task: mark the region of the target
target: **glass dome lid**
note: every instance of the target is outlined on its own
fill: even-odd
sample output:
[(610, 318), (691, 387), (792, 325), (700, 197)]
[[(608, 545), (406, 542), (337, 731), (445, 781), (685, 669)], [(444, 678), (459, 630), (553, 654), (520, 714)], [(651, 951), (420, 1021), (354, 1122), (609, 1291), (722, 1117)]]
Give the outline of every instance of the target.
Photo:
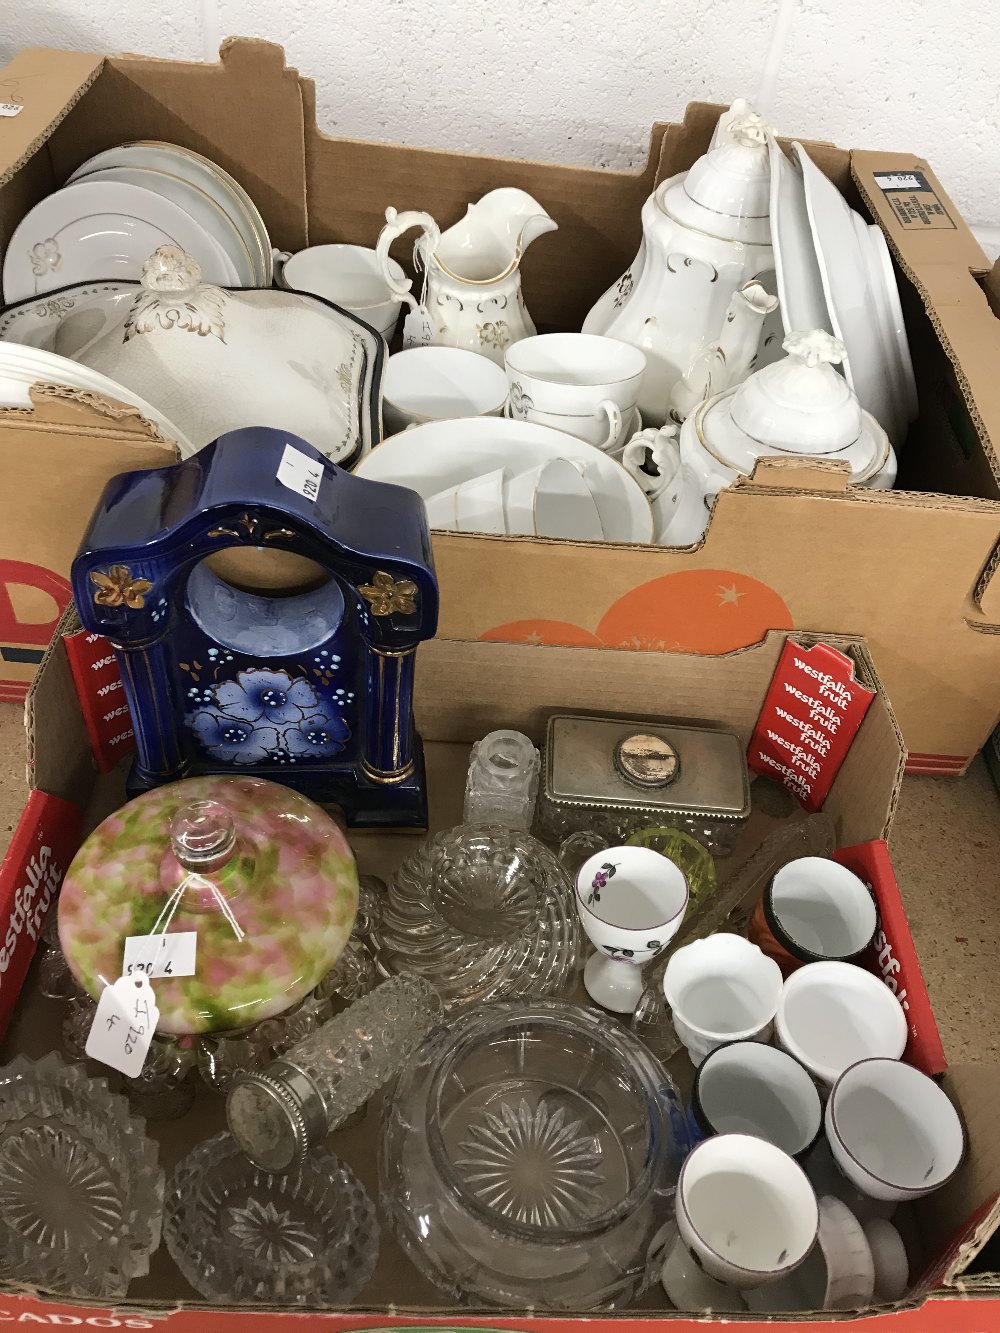
[[(200, 777), (173, 783), (140, 795), (103, 821), (84, 843), (69, 867), (59, 899), (58, 922), (60, 945), (75, 979), (95, 999), (125, 971), (126, 940), (161, 933), (195, 933), (193, 975), (161, 975), (158, 963), (151, 977), (160, 1014), (158, 1032), (183, 1035), (247, 1027), (289, 1009), (317, 985), (345, 949), (358, 908), (358, 875), (353, 855), (341, 828), (320, 807), (298, 793), (276, 783), (243, 777)], [(130, 959), (144, 964), (169, 955), (157, 946), (131, 946)]]

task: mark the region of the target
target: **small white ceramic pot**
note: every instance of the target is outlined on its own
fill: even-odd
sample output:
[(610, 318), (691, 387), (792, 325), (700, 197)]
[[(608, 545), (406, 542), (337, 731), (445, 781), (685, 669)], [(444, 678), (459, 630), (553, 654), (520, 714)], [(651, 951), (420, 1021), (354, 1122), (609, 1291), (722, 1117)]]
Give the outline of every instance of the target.
[(863, 1309), (871, 1303), (875, 1285), (875, 1270), (872, 1253), (864, 1230), (849, 1208), (836, 1197), (825, 1196), (818, 1199), (819, 1215), (818, 1242), (803, 1263), (787, 1277), (744, 1294), (749, 1310), (757, 1312), (836, 1310)]
[(577, 461), (551, 459), (535, 468), (511, 477), (504, 490), (508, 533), (597, 541), (603, 540), (604, 532), (596, 502), (585, 477), (585, 466)]
[(505, 512), (505, 487), (509, 474), (506, 469), (497, 469), (438, 493), (425, 501), (430, 528), (435, 529), (503, 535), (507, 530)]
[(878, 1302), (896, 1302), (906, 1293), (909, 1283), (909, 1262), (904, 1244), (897, 1228), (887, 1220), (876, 1218), (865, 1223), (863, 1228), (871, 1251), (874, 1268), (874, 1297)]
[(921, 1198), (946, 1184), (957, 1172), (965, 1154), (966, 1138), (961, 1119), (951, 1100), (933, 1080), (911, 1066), (892, 1059), (865, 1059), (845, 1070), (835, 1084), (827, 1104), (825, 1120), (829, 1147), (838, 1167), (859, 1190), (877, 1199), (899, 1202)]
[(409, 426), (436, 420), (444, 420), (501, 415), (506, 401), (507, 383), (502, 369), (489, 359), (467, 350), (437, 345), (408, 348), (387, 358), (383, 387), (383, 417), (386, 435), (398, 433)]
[[(692, 1254), (709, 1277), (745, 1292), (788, 1275), (803, 1262), (817, 1240), (820, 1213), (813, 1188), (798, 1162), (770, 1143), (746, 1135), (728, 1134), (710, 1138), (697, 1145), (685, 1159), (678, 1178), (675, 1207), (680, 1243)], [(667, 1292), (674, 1304), (686, 1309), (682, 1292)]]
[(688, 885), (682, 870), (666, 857), (648, 848), (623, 846), (609, 848), (589, 858), (579, 870), (576, 887), (576, 906), (584, 930), (598, 951), (587, 961), (583, 980), (590, 997), (607, 1009), (621, 1013), (633, 1013), (643, 990), (641, 967), (662, 952), (681, 926), (688, 901)]
[(899, 1060), (905, 1049), (908, 1031), (906, 1017), (896, 997), (881, 980), (854, 964), (839, 962), (815, 962), (799, 968), (785, 981), (775, 1019), (776, 1036), (780, 1046), (798, 1059), (821, 1084), (831, 1087), (846, 1069), (861, 1060), (876, 1057)]
[(626, 421), (630, 421), (638, 400), (647, 361), (640, 349), (615, 339), (580, 333), (557, 333), (528, 337), (507, 347), (504, 352), (511, 414), (514, 419), (527, 420), (562, 430), (605, 450), (618, 446)]
[(873, 898), (864, 882), (845, 867), (828, 858), (812, 856), (793, 860), (779, 870), (765, 890), (751, 922), (749, 938), (777, 961), (786, 976), (805, 963), (820, 961), (852, 961), (858, 959), (872, 943), (877, 923), (877, 912)]
[(754, 1041), (741, 1041), (720, 1046), (706, 1056), (697, 1070), (691, 1098), (690, 1114), (693, 1131), (699, 1138), (722, 1133), (740, 1133), (762, 1138), (796, 1158), (805, 1155), (814, 1146), (822, 1130), (823, 1110), (817, 1089), (806, 1069), (787, 1053)]
[(769, 1039), (782, 988), (782, 977), (778, 965), (740, 935), (718, 933), (678, 949), (669, 959), (664, 973), (663, 988), (675, 1030), (696, 1067), (710, 1052), (723, 1044), (735, 1041)]
[[(383, 277), (375, 250), (360, 246), (343, 244), (326, 244), (305, 249), (290, 256), (277, 270), (278, 284), (287, 289), (311, 293), (350, 311), (376, 329), (388, 342), (391, 338), (397, 324), (401, 299), (395, 295)], [(404, 270), (393, 260), (389, 260), (394, 278), (405, 280)]]

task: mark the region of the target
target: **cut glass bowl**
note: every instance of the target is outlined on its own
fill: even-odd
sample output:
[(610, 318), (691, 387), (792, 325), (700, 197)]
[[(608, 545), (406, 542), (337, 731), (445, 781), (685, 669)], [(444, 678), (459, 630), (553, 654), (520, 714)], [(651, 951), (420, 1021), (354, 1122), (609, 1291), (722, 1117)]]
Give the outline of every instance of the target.
[(629, 1305), (657, 1278), (662, 1261), (658, 1237), (672, 1210), (676, 1170), (672, 1124), (681, 1110), (676, 1091), (664, 1069), (629, 1032), (593, 1012), (558, 1001), (496, 1004), (464, 1012), (426, 1039), (384, 1103), (379, 1155), (380, 1202), (402, 1245), (417, 1267), (438, 1287), (460, 1302), (555, 1310), (615, 1309)]
[(582, 942), (570, 880), (555, 856), (531, 835), (498, 826), (462, 825), (432, 837), (404, 861), (390, 883), (372, 945), (381, 974), (416, 973), (432, 983), (448, 1006), (506, 998), (564, 994), (573, 982)]
[(164, 1177), (158, 1166), (156, 1145), (145, 1135), (143, 1122), (131, 1116), (127, 1100), (110, 1092), (102, 1080), (88, 1078), (82, 1069), (51, 1054), (35, 1063), (20, 1056), (0, 1071), (0, 1276), (5, 1281), (27, 1283), (61, 1295), (117, 1301), (125, 1296), (131, 1278), (148, 1273), (150, 1255), (159, 1245)]
[(371, 1278), (378, 1258), (379, 1234), (374, 1205), (350, 1169), (326, 1150), (308, 1157), (301, 1167), (286, 1173), (270, 1173), (252, 1165), (229, 1134), (222, 1133), (202, 1143), (177, 1166), (170, 1183), (164, 1209), (164, 1237), (171, 1255), (187, 1281), (206, 1299), (215, 1302), (274, 1302), (324, 1307), (349, 1305)]

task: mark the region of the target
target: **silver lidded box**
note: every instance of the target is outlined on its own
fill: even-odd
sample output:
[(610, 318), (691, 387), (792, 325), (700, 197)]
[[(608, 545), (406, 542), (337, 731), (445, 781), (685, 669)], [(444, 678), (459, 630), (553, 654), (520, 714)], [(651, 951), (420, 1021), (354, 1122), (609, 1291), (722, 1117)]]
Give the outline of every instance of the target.
[(613, 717), (556, 714), (548, 720), (537, 812), (537, 831), (545, 839), (558, 842), (572, 833), (585, 830), (607, 839), (610, 846), (642, 829), (660, 827), (683, 828), (715, 853), (727, 853), (750, 813), (750, 785), (744, 745), (734, 732), (669, 722), (657, 723)]

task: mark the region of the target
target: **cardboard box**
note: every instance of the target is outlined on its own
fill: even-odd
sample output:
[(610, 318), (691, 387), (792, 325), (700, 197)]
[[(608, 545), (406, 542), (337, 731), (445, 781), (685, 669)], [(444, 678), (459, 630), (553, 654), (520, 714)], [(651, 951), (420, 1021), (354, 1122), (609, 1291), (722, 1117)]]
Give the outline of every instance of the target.
[[(416, 708), (427, 751), (432, 826), (445, 827), (459, 820), (469, 743), (500, 722), (543, 736), (545, 719), (555, 709), (617, 711), (633, 716), (659, 716), (724, 725), (749, 740), (787, 637), (773, 632), (755, 647), (714, 658), (436, 640), (420, 648), (416, 681)], [(958, 1178), (913, 1211), (910, 1243), (918, 1255), (913, 1292), (894, 1308), (892, 1328), (911, 1333), (987, 1328), (986, 1307), (955, 1298), (976, 1285), (961, 1275), (997, 1222), (1000, 1211), (1000, 1162), (995, 1149), (1000, 1081), (996, 1070), (961, 1066), (948, 1071), (944, 1083), (961, 1107), (970, 1132), (971, 1150)], [(86, 831), (122, 800), (124, 769), (97, 776), (62, 637), (53, 642), (32, 689), (27, 708), (29, 771), (34, 789), (16, 841), (22, 846), (57, 846), (74, 814)], [(892, 874), (885, 849), (906, 757), (892, 711), (863, 647), (850, 647), (859, 681), (878, 690), (831, 790), (824, 810), (835, 820), (842, 859), (870, 878)], [(161, 1247), (148, 1277), (132, 1284), (129, 1301), (111, 1309), (94, 1302), (49, 1301), (40, 1293), (0, 1289), (0, 1321), (92, 1327), (166, 1328), (169, 1333), (266, 1329), (290, 1311), (206, 1308), (185, 1285)], [(442, 1327), (507, 1328), (549, 1333), (594, 1322), (596, 1316), (510, 1317), (503, 1312), (447, 1308), (405, 1259), (390, 1236), (384, 1233), (379, 1266), (357, 1309), (294, 1314), (295, 1330), (337, 1330)], [(39, 995), (30, 978), (0, 1055), (4, 1060), (19, 1049), (35, 1057), (53, 1046), (62, 1010)], [(222, 1100), (201, 1089), (197, 1109), (179, 1121), (151, 1127), (167, 1170), (195, 1143), (223, 1126)], [(707, 1323), (667, 1309), (657, 1286), (634, 1309), (614, 1315), (615, 1323), (637, 1333), (649, 1333), (662, 1322), (687, 1333)], [(414, 846), (410, 835), (365, 834), (351, 837), (363, 871), (387, 875)], [(372, 1108), (363, 1124), (339, 1133), (333, 1143), (375, 1196), (374, 1134), (377, 1118)], [(724, 873), (737, 866), (778, 822), (795, 803), (768, 814), (759, 802)], [(860, 1330), (885, 1328), (888, 1308), (851, 1325)], [(788, 1327), (812, 1326), (812, 1318), (773, 1321)], [(769, 1324), (747, 1319), (742, 1326), (762, 1332)], [(0, 888), (12, 878), (5, 865)]]
[[(878, 659), (906, 739), (913, 771), (961, 774), (1000, 718), (1000, 472), (995, 445), (1000, 436), (1000, 326), (986, 298), (998, 299), (984, 255), (927, 164), (906, 153), (871, 153), (812, 144), (809, 151), (847, 195), (881, 224), (905, 278), (902, 294), (920, 387), (921, 416), (900, 453), (900, 490), (890, 493), (848, 490), (837, 464), (770, 462), (720, 497), (705, 540), (694, 548), (640, 548), (442, 534), (434, 540), (442, 591), (442, 633), (453, 640), (568, 644), (662, 652), (725, 653), (759, 641), (768, 629), (830, 630), (864, 636)], [(126, 140), (152, 138), (176, 142), (213, 157), (239, 180), (257, 201), (276, 245), (292, 250), (325, 240), (374, 244), (387, 206), (428, 209), (446, 226), (474, 199), (499, 184), (524, 187), (539, 197), (560, 228), (526, 253), (523, 276), (528, 303), (540, 327), (577, 329), (594, 299), (632, 262), (640, 237), (640, 208), (656, 182), (690, 165), (706, 146), (720, 108), (694, 103), (680, 125), (653, 126), (647, 163), (636, 173), (524, 162), (339, 139), (317, 131), (313, 83), (287, 67), (279, 46), (232, 39), (217, 65), (39, 50), (24, 50), (0, 75), (4, 99), (24, 108), (5, 122), (0, 147), (0, 246), (29, 207), (91, 154)], [(20, 463), (0, 500), (0, 694), (20, 698), (66, 597), (69, 560), (103, 482), (118, 470), (162, 461), (155, 432), (118, 406), (45, 392), (30, 410), (0, 410), (0, 446)], [(918, 171), (927, 189), (885, 193), (876, 172)]]

